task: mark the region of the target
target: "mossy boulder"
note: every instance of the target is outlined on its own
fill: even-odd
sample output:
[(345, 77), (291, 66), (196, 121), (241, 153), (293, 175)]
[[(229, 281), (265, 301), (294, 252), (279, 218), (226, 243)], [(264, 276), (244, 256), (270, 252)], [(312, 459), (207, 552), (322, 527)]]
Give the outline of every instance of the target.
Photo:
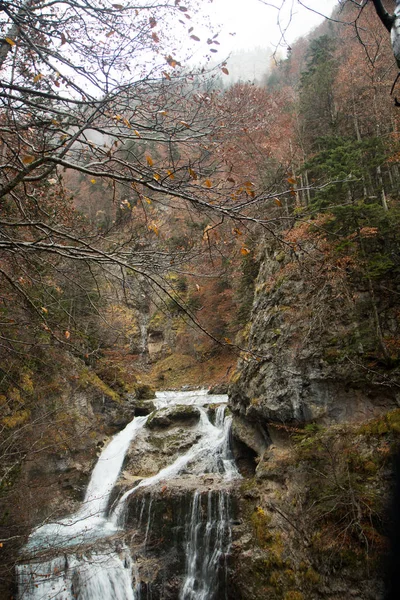
[(200, 417), (200, 413), (197, 407), (184, 405), (178, 405), (180, 406), (175, 406), (163, 408), (154, 413), (148, 420), (146, 424), (146, 427), (153, 429), (161, 428), (162, 429), (182, 423), (189, 425), (193, 425), (197, 423)]
[(135, 383), (134, 391), (135, 395), (138, 400), (150, 400), (154, 399), (156, 395), (156, 391), (154, 387), (150, 385), (141, 383), (137, 383), (136, 385)]

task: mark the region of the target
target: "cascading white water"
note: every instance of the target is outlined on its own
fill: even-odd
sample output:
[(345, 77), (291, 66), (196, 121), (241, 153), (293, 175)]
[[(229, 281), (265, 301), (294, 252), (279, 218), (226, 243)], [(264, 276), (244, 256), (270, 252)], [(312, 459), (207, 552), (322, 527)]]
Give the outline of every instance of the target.
[[(136, 566), (132, 562), (128, 549), (119, 541), (115, 542), (111, 537), (123, 528), (125, 508), (130, 497), (141, 490), (175, 478), (184, 471), (197, 476), (207, 473), (215, 473), (222, 480), (228, 482), (239, 475), (230, 452), (229, 440), (231, 419), (225, 415), (226, 396), (210, 396), (204, 390), (193, 392), (162, 392), (157, 394), (156, 408), (183, 404), (196, 406), (201, 414), (197, 427), (198, 439), (188, 451), (155, 475), (142, 480), (124, 494), (111, 514), (106, 518), (108, 502), (131, 441), (144, 425), (148, 417), (137, 417), (111, 441), (102, 453), (94, 470), (82, 506), (78, 512), (55, 523), (46, 524), (33, 531), (24, 550), (26, 555), (46, 551), (59, 555), (49, 560), (34, 560), (17, 566), (18, 588), (18, 600), (140, 600), (140, 582)], [(228, 554), (230, 543), (229, 510), (229, 495), (226, 489), (208, 493), (206, 510), (204, 506), (204, 495), (198, 494), (194, 496), (187, 526), (187, 564), (180, 600), (214, 600), (221, 558)], [(146, 521), (144, 544), (145, 549), (151, 528), (152, 500), (151, 494), (146, 513), (144, 499), (140, 514), (140, 521)], [(211, 403), (220, 404), (215, 411), (215, 424), (211, 424), (204, 406)], [(135, 592), (132, 588), (133, 571), (137, 582)], [(200, 519), (205, 509), (207, 516), (206, 524)], [(77, 554), (75, 546), (81, 547), (82, 554)], [(107, 545), (107, 549), (97, 547), (102, 543)], [(88, 543), (95, 549), (87, 550)], [(196, 545), (197, 538), (202, 549)]]
[[(131, 560), (127, 549), (121, 545), (120, 552), (121, 556), (110, 549), (105, 553), (96, 552), (78, 557), (73, 554), (63, 554), (53, 559), (39, 562), (29, 562), (17, 566), (18, 600), (100, 600), (134, 600), (131, 582)], [(105, 517), (109, 497), (117, 479), (130, 443), (134, 436), (145, 424), (147, 417), (137, 417), (115, 436), (102, 452), (92, 474), (82, 506), (78, 512), (57, 522), (43, 525), (32, 532), (24, 549), (25, 554), (47, 550), (59, 554), (62, 550), (72, 546), (84, 547), (97, 539), (106, 538), (117, 531), (114, 524)]]
[[(193, 499), (188, 529), (186, 553), (187, 558), (186, 565), (186, 578), (180, 596), (180, 600), (209, 600), (214, 598), (220, 587), (226, 586), (226, 556), (229, 551), (231, 542), (231, 532), (229, 524), (230, 514), (230, 502), (229, 495), (224, 489), (216, 492), (210, 491), (203, 498), (199, 492), (195, 492)], [(218, 582), (218, 576), (221, 571), (221, 566), (225, 581)], [(205, 512), (206, 520), (202, 519)], [(225, 564), (221, 565), (221, 559)]]

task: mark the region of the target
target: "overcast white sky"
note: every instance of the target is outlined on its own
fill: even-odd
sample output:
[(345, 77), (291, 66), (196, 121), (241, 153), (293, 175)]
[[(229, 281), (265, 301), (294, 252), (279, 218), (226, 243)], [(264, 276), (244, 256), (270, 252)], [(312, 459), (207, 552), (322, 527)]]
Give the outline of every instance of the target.
[[(259, 0), (214, 0), (210, 7), (210, 14), (214, 13), (216, 23), (220, 23), (224, 27), (219, 39), (221, 43), (221, 55), (226, 54), (233, 50), (252, 48), (258, 46), (269, 46), (278, 44), (281, 36), (277, 22), (278, 10), (264, 4)], [(299, 5), (297, 0), (285, 0), (286, 14), (281, 12), (281, 19), (283, 27), (287, 24), (290, 8), (294, 14), (287, 33), (287, 40), (290, 44), (297, 38), (305, 34), (322, 21), (323, 17)], [(329, 16), (334, 6), (338, 4), (338, 0), (302, 0), (302, 4), (323, 14)], [(271, 4), (278, 6), (283, 5), (283, 0), (267, 0)]]

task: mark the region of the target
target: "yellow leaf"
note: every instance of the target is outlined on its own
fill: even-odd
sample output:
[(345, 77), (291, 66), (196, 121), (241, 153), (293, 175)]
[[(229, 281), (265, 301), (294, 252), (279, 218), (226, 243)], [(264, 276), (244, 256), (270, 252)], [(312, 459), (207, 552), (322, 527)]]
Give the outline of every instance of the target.
[(156, 224), (155, 223), (151, 223), (148, 227), (148, 229), (152, 231), (158, 236), (159, 234), (159, 230)]
[(127, 120), (129, 119), (123, 118), (123, 123), (129, 128), (131, 128), (132, 127), (129, 121)]
[(36, 75), (33, 80), (35, 84), (36, 83), (39, 82), (43, 77), (44, 76), (40, 73)]
[(5, 40), (10, 46), (14, 46), (16, 45), (15, 41), (8, 37), (6, 37)]
[(294, 185), (297, 183), (296, 179), (292, 177), (289, 177), (287, 180), (289, 184)]
[(167, 171), (168, 176), (170, 179), (174, 179), (175, 178), (174, 173), (170, 170)]
[(3, 543), (1, 541), (0, 546), (1, 549), (3, 547)]
[(90, 181), (93, 185), (94, 183), (95, 185), (96, 181), (95, 179), (91, 179)]
[(205, 184), (207, 188), (211, 188), (212, 187), (212, 183), (208, 178), (205, 182)]
[(226, 337), (224, 337), (224, 341), (229, 344), (232, 344), (232, 340), (230, 338)]
[(32, 163), (35, 159), (35, 156), (29, 155), (25, 155), (22, 159), (23, 164), (27, 165)]
[(275, 198), (274, 201), (277, 206), (282, 206), (282, 205), (281, 201), (277, 198)]
[(149, 167), (153, 166), (153, 161), (151, 157), (152, 156), (147, 155), (146, 158), (147, 163)]
[(189, 167), (188, 169), (190, 177), (195, 180), (199, 179), (198, 178), (197, 174), (194, 170)]
[(118, 121), (120, 121), (122, 118), (122, 116), (118, 114), (116, 116), (115, 114), (113, 118)]
[(181, 121), (179, 122), (187, 128), (190, 128), (190, 126), (187, 122), (183, 121)]
[(171, 77), (167, 72), (163, 71), (163, 74), (167, 80), (171, 81)]
[(70, 333), (67, 329), (64, 334), (66, 339), (69, 339), (70, 337)]
[(161, 177), (160, 174), (156, 173), (155, 172), (153, 176), (156, 181), (160, 181)]
[(247, 247), (243, 246), (240, 251), (243, 256), (249, 255), (250, 251)]
[(140, 133), (136, 130), (134, 130), (135, 135), (140, 138), (141, 137)]
[(208, 233), (211, 228), (212, 230), (212, 226), (211, 225), (207, 225), (203, 231), (203, 240), (208, 240), (209, 238), (209, 237)]
[(44, 307), (41, 307), (41, 309), (44, 313), (48, 313), (48, 309)]
[(151, 204), (152, 203), (150, 199), (148, 197), (144, 197), (144, 201), (145, 199), (146, 203)]
[(238, 228), (234, 228), (233, 231), (233, 233), (238, 236), (239, 236), (243, 235), (242, 231)]

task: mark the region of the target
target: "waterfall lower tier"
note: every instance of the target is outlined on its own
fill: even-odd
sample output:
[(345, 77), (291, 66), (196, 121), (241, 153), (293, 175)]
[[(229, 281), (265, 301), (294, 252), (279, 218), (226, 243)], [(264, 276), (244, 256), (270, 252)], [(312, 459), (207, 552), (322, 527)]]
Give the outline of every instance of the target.
[(231, 534), (230, 519), (231, 515), (230, 496), (227, 491), (210, 491), (206, 494), (195, 492), (193, 499), (187, 536), (186, 553), (187, 558), (186, 567), (186, 576), (182, 591), (180, 595), (180, 600), (211, 600), (226, 597), (227, 573), (227, 557), (231, 543)]
[(210, 476), (206, 479), (188, 477), (169, 481), (167, 489), (145, 490), (130, 499), (126, 517), (126, 528), (132, 535), (130, 544), (136, 567), (135, 580), (136, 600), (160, 599), (178, 600), (225, 600), (228, 596), (227, 586), (229, 555), (231, 540), (231, 523), (236, 514), (236, 503), (233, 490), (220, 478)]
[(110, 547), (80, 554), (66, 554), (58, 556), (50, 560), (26, 563), (17, 567), (19, 587), (18, 598), (25, 600), (77, 600), (101, 600), (105, 599), (122, 600), (135, 600), (131, 579), (132, 563), (128, 549), (121, 544), (117, 544), (117, 547)]

